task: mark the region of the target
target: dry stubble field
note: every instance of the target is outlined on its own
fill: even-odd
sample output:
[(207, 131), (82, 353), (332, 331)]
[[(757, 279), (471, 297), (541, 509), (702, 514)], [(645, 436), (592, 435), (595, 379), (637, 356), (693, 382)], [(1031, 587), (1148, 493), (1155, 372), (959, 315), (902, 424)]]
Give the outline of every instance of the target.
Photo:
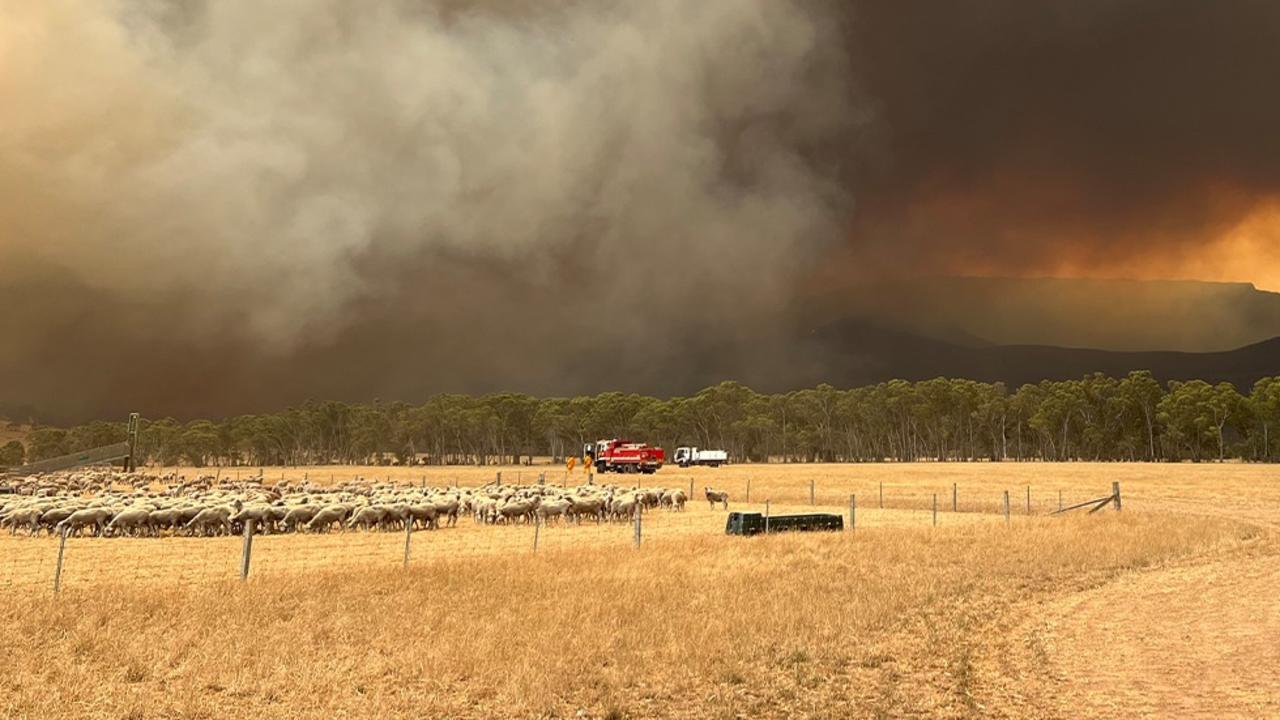
[[(753, 509), (767, 498), (778, 511), (807, 506), (812, 480), (819, 505), (842, 511), (856, 493), (859, 529), (851, 533), (742, 539), (723, 536), (723, 512), (695, 502), (684, 515), (646, 515), (642, 548), (632, 548), (629, 527), (546, 528), (534, 555), (531, 529), (475, 527), (464, 517), (455, 529), (415, 534), (411, 565), (404, 569), (402, 535), (257, 538), (251, 581), (235, 581), (238, 540), (76, 540), (68, 544), (65, 592), (50, 594), (52, 540), (0, 537), (0, 624), (10, 668), (0, 679), (0, 715), (7, 717), (494, 717), (1118, 717), (1280, 717), (1280, 544), (1280, 485), (1275, 468), (1248, 465), (924, 464), (902, 465), (736, 466), (712, 470), (663, 469), (652, 484), (726, 488), (740, 509), (749, 478)], [(1106, 494), (1112, 479), (1123, 484), (1125, 510), (1088, 517), (1047, 517), (1058, 504)], [(422, 468), (298, 468), (285, 473), (324, 482), (326, 474), (421, 481)], [(494, 468), (430, 469), (427, 483), (474, 485), (492, 480)], [(504, 480), (532, 481), (541, 468), (504, 468)], [(1000, 515), (1004, 490), (1013, 500), (1010, 524)], [(949, 512), (952, 483), (958, 488), (960, 513)], [(943, 510), (932, 528), (932, 495)], [(1026, 487), (1032, 489), (1032, 515), (1026, 515)]]

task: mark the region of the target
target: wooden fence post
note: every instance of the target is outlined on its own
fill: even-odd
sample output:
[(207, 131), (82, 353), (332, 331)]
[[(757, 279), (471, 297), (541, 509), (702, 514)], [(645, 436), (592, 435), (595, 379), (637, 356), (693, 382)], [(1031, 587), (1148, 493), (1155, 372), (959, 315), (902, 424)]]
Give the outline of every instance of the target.
[(849, 497), (849, 528), (852, 532), (856, 527), (856, 495), (852, 494)]
[(501, 486), (502, 480), (502, 474), (499, 470), (496, 474), (496, 484), (497, 486)]
[(690, 476), (689, 483), (689, 500), (692, 501), (694, 497), (694, 478)]
[(1004, 513), (1007, 524), (1010, 520), (1010, 500), (1009, 493), (1006, 489), (1003, 493), (1003, 501)]
[(641, 504), (637, 502), (635, 506), (634, 515), (634, 541), (635, 547), (639, 548), (641, 544), (642, 522)]
[(245, 523), (242, 555), (241, 572), (241, 579), (246, 581), (249, 574), (255, 521), (250, 517)]
[(1031, 487), (1032, 486), (1028, 485), (1026, 491), (1026, 515), (1032, 515), (1031, 500)]
[(1119, 481), (1112, 481), (1113, 497), (1113, 501), (1114, 507), (1117, 512), (1121, 511), (1122, 507), (1121, 502), (1121, 495)]
[(535, 512), (535, 530), (533, 544), (533, 551), (536, 555), (538, 549), (540, 532), (541, 520), (540, 516)]
[(958, 512), (958, 483), (953, 482), (952, 505), (952, 513)]
[(61, 532), (55, 572), (54, 589), (55, 594), (60, 592), (60, 584), (64, 558), (65, 546), (70, 527), (64, 526)]
[(406, 569), (410, 559), (412, 530), (413, 526), (413, 518), (407, 516), (405, 526), (406, 530), (405, 535), (403, 565)]

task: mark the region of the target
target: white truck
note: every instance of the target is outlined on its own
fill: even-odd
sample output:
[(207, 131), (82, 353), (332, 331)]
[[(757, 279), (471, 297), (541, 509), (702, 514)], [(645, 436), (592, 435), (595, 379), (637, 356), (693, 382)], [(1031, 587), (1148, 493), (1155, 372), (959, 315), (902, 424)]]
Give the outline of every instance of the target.
[(681, 467), (688, 467), (692, 465), (699, 465), (717, 467), (728, 462), (727, 453), (722, 450), (700, 450), (696, 447), (678, 447), (673, 460)]

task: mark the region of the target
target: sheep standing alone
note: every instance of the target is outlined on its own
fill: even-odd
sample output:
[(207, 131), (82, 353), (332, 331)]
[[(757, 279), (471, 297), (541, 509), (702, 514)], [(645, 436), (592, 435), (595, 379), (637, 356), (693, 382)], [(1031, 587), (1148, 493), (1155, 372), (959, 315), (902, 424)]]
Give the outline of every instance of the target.
[(718, 491), (708, 486), (705, 489), (705, 495), (709, 505), (710, 509), (714, 510), (715, 504), (721, 503), (724, 510), (728, 509), (729, 492), (725, 491)]

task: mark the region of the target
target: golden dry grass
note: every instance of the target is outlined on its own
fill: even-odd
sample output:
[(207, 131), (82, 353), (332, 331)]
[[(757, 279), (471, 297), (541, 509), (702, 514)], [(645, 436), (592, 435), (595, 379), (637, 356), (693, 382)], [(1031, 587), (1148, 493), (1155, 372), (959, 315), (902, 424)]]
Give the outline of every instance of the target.
[[(239, 576), (244, 541), (238, 537), (196, 538), (167, 536), (163, 538), (71, 538), (66, 542), (61, 587), (69, 589), (115, 583), (182, 586), (195, 581), (232, 579)], [(410, 565), (417, 566), (442, 560), (553, 552), (575, 548), (627, 547), (634, 544), (634, 532), (631, 523), (554, 524), (537, 528), (526, 524), (494, 526), (479, 524), (464, 515), (454, 528), (414, 532), (410, 542)], [(251, 573), (255, 578), (325, 569), (383, 569), (403, 566), (406, 539), (403, 532), (352, 532), (324, 534), (256, 536), (252, 544)], [(43, 589), (51, 587), (57, 562), (57, 538), (0, 534), (0, 589)], [(648, 544), (719, 534), (725, 529), (725, 513), (698, 502), (681, 514), (660, 510), (643, 515), (642, 542)], [(858, 524), (864, 528), (918, 528), (932, 524), (931, 514), (918, 510), (870, 509), (858, 513)], [(939, 526), (945, 528), (1001, 520), (993, 515), (940, 513)], [(842, 513), (842, 507), (772, 506), (775, 513), (824, 511)]]
[[(1243, 465), (920, 465), (739, 467), (659, 473), (653, 484), (725, 487), (739, 497), (750, 477), (753, 500), (804, 506), (813, 478), (820, 502), (842, 509), (850, 492), (859, 495), (859, 532), (743, 539), (723, 536), (723, 513), (694, 505), (684, 517), (653, 512), (643, 548), (633, 549), (627, 528), (549, 528), (545, 548), (534, 556), (527, 528), (460, 528), (416, 535), (412, 567), (401, 569), (402, 538), (391, 533), (341, 538), (258, 538), (251, 582), (199, 578), (144, 583), (127, 576), (127, 558), (146, 548), (160, 557), (230, 556), (230, 575), (238, 561), (237, 540), (77, 541), (68, 553), (68, 590), (54, 599), (45, 584), (0, 591), (0, 618), (10, 671), (0, 678), (0, 715), (8, 717), (573, 717), (581, 710), (589, 717), (1102, 717), (1127, 707), (1088, 702), (1075, 691), (1074, 676), (1092, 672), (1085, 657), (1065, 663), (1054, 642), (1109, 662), (1106, 644), (1089, 645), (1072, 623), (1072, 603), (1088, 597), (1098, 607), (1133, 578), (1161, 578), (1274, 557), (1280, 491), (1270, 469)], [(1125, 513), (1070, 518), (1018, 514), (1030, 483), (1035, 511), (1056, 507), (1059, 488), (1068, 501), (1105, 494), (1113, 477), (1125, 487)], [(125, 570), (120, 582), (73, 575), (92, 551)], [(946, 508), (952, 481), (960, 486), (962, 514), (943, 513), (935, 530), (928, 509), (935, 491)], [(54, 547), (52, 539), (9, 541), (0, 545), (0, 574), (17, 547)], [(1126, 643), (1159, 633), (1155, 618), (1134, 616)], [(973, 511), (997, 509), (1003, 489), (1014, 492), (1013, 522)], [(457, 473), (463, 485), (490, 480), (492, 467)], [(315, 561), (368, 552), (386, 563)], [(608, 533), (604, 537), (570, 541), (578, 531)], [(883, 481), (887, 511), (873, 510)], [(432, 469), (430, 483), (453, 471)]]

